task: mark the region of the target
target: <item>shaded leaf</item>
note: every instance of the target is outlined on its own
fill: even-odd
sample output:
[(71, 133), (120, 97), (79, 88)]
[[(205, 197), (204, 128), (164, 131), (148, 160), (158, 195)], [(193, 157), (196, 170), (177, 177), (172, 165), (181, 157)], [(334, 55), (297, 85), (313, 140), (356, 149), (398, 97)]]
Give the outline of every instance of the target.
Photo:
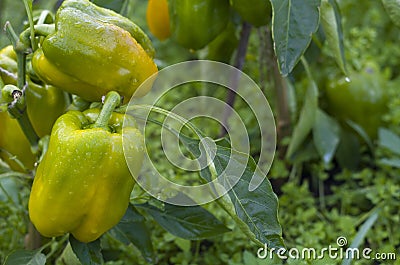
[(396, 0), (382, 0), (383, 6), (384, 4), (385, 9), (392, 21), (396, 26), (400, 27), (400, 1)]
[(72, 234), (70, 234), (69, 239), (69, 241), (73, 251), (83, 265), (94, 265), (103, 264), (103, 258), (101, 253), (100, 240), (98, 239), (92, 242), (88, 243), (83, 243), (79, 241), (72, 236)]
[(332, 54), (340, 68), (343, 73), (347, 75), (345, 60), (344, 49), (343, 34), (340, 13), (339, 9), (335, 0), (321, 0), (321, 23), (325, 32), (326, 36), (326, 40)]
[(46, 256), (39, 251), (18, 250), (13, 252), (5, 259), (4, 265), (44, 265), (46, 262)]
[(311, 42), (312, 34), (315, 33), (318, 28), (319, 20), (319, 10), (320, 0), (271, 0), (273, 11), (273, 22), (272, 27), (275, 51), (280, 69), (282, 75), (286, 76), (291, 72)]
[(380, 128), (378, 132), (378, 142), (379, 146), (386, 148), (393, 152), (393, 153), (398, 154), (400, 155), (400, 137), (391, 131), (387, 129), (383, 128)]
[(371, 151), (374, 149), (371, 139), (363, 128), (358, 124), (350, 120), (346, 120), (346, 122), (361, 138), (368, 146)]
[(315, 123), (313, 127), (313, 138), (315, 146), (319, 154), (323, 160), (325, 164), (330, 163), (335, 153), (340, 140), (340, 127), (337, 121), (333, 119), (324, 112), (322, 110), (318, 109), (316, 113), (316, 118)]
[(306, 98), (303, 106), (301, 111), (299, 120), (294, 129), (291, 141), (290, 142), (286, 156), (290, 159), (295, 152), (296, 152), (313, 128), (318, 108), (318, 90), (314, 81), (311, 81), (306, 94)]
[[(197, 240), (217, 236), (223, 233), (230, 231), (224, 224), (203, 208), (199, 206), (179, 206), (165, 203), (164, 209), (160, 209), (147, 203), (145, 204), (136, 205), (151, 215), (159, 225), (172, 234), (179, 237), (190, 240)], [(190, 200), (189, 198), (185, 198), (185, 200)], [(185, 196), (181, 194), (180, 196)]]
[(347, 168), (353, 170), (357, 169), (357, 167), (361, 159), (360, 149), (360, 145), (359, 141), (357, 137), (354, 133), (349, 132), (345, 130), (341, 130), (340, 142), (336, 152), (335, 156), (341, 168)]
[(144, 217), (130, 204), (124, 216), (118, 224), (110, 230), (110, 234), (122, 242), (126, 244), (132, 243), (140, 250), (144, 258), (150, 263), (156, 263), (156, 260), (150, 233), (146, 225), (146, 221)]
[[(278, 213), (278, 201), (276, 196), (268, 179), (264, 177), (264, 181), (255, 189), (250, 191), (250, 183), (255, 174), (262, 174), (256, 166), (254, 159), (244, 154), (238, 154), (232, 155), (231, 149), (217, 145), (217, 151), (213, 162), (218, 175), (221, 175), (229, 162), (233, 164), (233, 168), (243, 168), (245, 169), (238, 181), (228, 193), (230, 199), (234, 207), (235, 212), (239, 219), (237, 220), (239, 227), (245, 226), (254, 235), (256, 239), (263, 243), (267, 243), (270, 247), (284, 247), (281, 235), (282, 231), (277, 217)], [(199, 141), (192, 139), (180, 134), (180, 139), (194, 156), (196, 157), (200, 156)], [(212, 179), (211, 174), (208, 168), (204, 168), (200, 173), (203, 178), (209, 183)]]

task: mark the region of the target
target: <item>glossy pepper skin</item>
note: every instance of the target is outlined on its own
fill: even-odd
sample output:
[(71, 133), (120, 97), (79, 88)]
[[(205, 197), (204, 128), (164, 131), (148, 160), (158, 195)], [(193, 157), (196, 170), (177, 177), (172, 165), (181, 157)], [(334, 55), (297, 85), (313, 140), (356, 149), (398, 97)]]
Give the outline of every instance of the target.
[(33, 82), (27, 77), (28, 85), (25, 91), (25, 96), (27, 107), (27, 113), (30, 120), (35, 131), (40, 138), (46, 135), (50, 135), (53, 125), (59, 116), (63, 114), (66, 110), (70, 103), (69, 95), (62, 90), (56, 87), (47, 84), (41, 85), (37, 84)]
[(272, 13), (272, 8), (269, 0), (230, 0), (233, 9), (237, 11), (240, 16), (246, 21), (252, 24), (253, 26), (258, 27), (266, 25), (271, 21)]
[(34, 52), (32, 63), (33, 68), (38, 76), (46, 82), (62, 89), (70, 93), (75, 94), (88, 101), (100, 101), (102, 96), (109, 91), (116, 91), (124, 97), (126, 103), (135, 92), (136, 96), (142, 96), (149, 91), (136, 91), (140, 84), (158, 70), (153, 60), (154, 50), (149, 39), (143, 31), (130, 20), (110, 10), (98, 7), (87, 0), (66, 0), (57, 11), (55, 21), (55, 32), (47, 36), (42, 43), (41, 48)]
[(347, 79), (343, 77), (338, 79), (329, 80), (326, 89), (327, 108), (328, 112), (343, 122), (350, 120), (361, 126), (372, 140), (376, 138), (378, 129), (382, 124), (382, 117), (387, 111), (387, 107), (388, 97), (385, 89), (388, 83), (386, 79), (376, 66), (371, 64), (359, 72), (352, 72)]
[(138, 169), (131, 174), (138, 174), (141, 166), (144, 152), (141, 133), (137, 130), (135, 121), (131, 116), (126, 117), (124, 125), (124, 137), (122, 134), (124, 114), (113, 113), (108, 123), (110, 131), (103, 128), (90, 128), (99, 115), (99, 109), (90, 109), (84, 112), (71, 111), (61, 116), (54, 125), (50, 139), (48, 150), (38, 167), (32, 188), (29, 203), (29, 214), (32, 222), (41, 234), (48, 237), (58, 236), (70, 232), (77, 239), (82, 242), (90, 242), (95, 240), (112, 227), (117, 224), (124, 214), (127, 208), (134, 182), (125, 160), (123, 149), (122, 136), (124, 140), (124, 147), (129, 147), (128, 153), (135, 157), (136, 164), (129, 167)]
[[(44, 84), (43, 85), (33, 82), (28, 75), (26, 79), (28, 85), (25, 91), (25, 98), (27, 106), (26, 110), (29, 118), (35, 131), (40, 138), (51, 133), (51, 129), (54, 123), (59, 116), (64, 113), (70, 102), (68, 94), (62, 90), (56, 87), (50, 85)], [(0, 50), (0, 68), (1, 77), (5, 84), (10, 84), (17, 85), (17, 69), (16, 54), (14, 51), (12, 46), (8, 46)]]
[(149, 0), (146, 12), (146, 18), (147, 24), (151, 33), (160, 40), (164, 40), (168, 38), (171, 34), (170, 28), (168, 4), (167, 0)]
[(207, 45), (207, 51), (206, 60), (212, 60), (227, 63), (229, 64), (231, 58), (234, 52), (237, 48), (239, 41), (238, 37), (236, 36), (235, 27), (232, 23), (228, 23), (228, 24), (224, 31), (217, 36), (212, 42)]
[(170, 18), (172, 37), (177, 43), (186, 48), (196, 50), (203, 48), (220, 34), (225, 28), (229, 19), (230, 11), (229, 0), (169, 0), (169, 8)]
[[(12, 169), (19, 172), (26, 172), (26, 169), (31, 171), (34, 167), (34, 164), (36, 160), (35, 155), (32, 153), (30, 144), (19, 125), (17, 120), (10, 117), (7, 112), (0, 112), (0, 158), (4, 160), (10, 167)], [(16, 157), (20, 161), (21, 161), (24, 167), (22, 167), (17, 163), (14, 160), (10, 159), (10, 155)]]
[(16, 53), (15, 53), (12, 45), (10, 45), (5, 47), (0, 50), (0, 76), (5, 84), (12, 84), (16, 85), (17, 76), (16, 74), (18, 70), (17, 63)]

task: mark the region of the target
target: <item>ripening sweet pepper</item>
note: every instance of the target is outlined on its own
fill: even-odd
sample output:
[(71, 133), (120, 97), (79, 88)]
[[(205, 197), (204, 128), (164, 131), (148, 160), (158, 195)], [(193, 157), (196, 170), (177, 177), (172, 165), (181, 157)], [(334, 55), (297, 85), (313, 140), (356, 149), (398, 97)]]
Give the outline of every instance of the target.
[[(52, 126), (58, 117), (59, 116), (64, 113), (70, 102), (68, 94), (59, 88), (45, 84), (39, 84), (31, 80), (29, 76), (26, 77), (27, 85), (25, 92), (25, 98), (27, 106), (26, 110), (31, 123), (35, 131), (38, 135), (40, 137), (50, 134)], [(16, 53), (11, 45), (0, 50), (0, 76), (5, 84), (17, 85), (17, 68)]]
[(128, 19), (110, 10), (96, 6), (87, 0), (66, 0), (57, 11), (55, 21), (55, 32), (47, 36), (43, 41), (40, 48), (33, 54), (32, 65), (37, 75), (46, 82), (78, 96), (88, 101), (100, 101), (102, 96), (111, 91), (118, 91), (123, 97), (126, 103), (135, 92), (135, 96), (142, 96), (149, 91), (136, 91), (142, 82), (158, 70), (153, 60), (154, 50), (148, 37), (138, 26)]
[(5, 84), (12, 84), (16, 85), (17, 76), (16, 74), (18, 70), (17, 63), (16, 53), (15, 53), (12, 45), (10, 45), (5, 47), (0, 50), (0, 76)]
[[(29, 215), (33, 224), (42, 235), (49, 237), (59, 236), (69, 232), (77, 239), (82, 242), (90, 242), (95, 240), (119, 222), (128, 207), (131, 192), (135, 182), (131, 174), (137, 175), (141, 167), (144, 151), (142, 133), (137, 129), (135, 119), (128, 115), (121, 114), (113, 112), (108, 115), (103, 115), (108, 103), (106, 97), (106, 102), (102, 110), (96, 109), (90, 109), (83, 112), (75, 111), (70, 111), (60, 117), (54, 125), (50, 139), (48, 150), (37, 169), (32, 188), (29, 201)], [(128, 167), (124, 155), (124, 151), (135, 158)]]
[[(21, 172), (26, 172), (26, 170), (33, 170), (36, 159), (35, 155), (32, 153), (30, 144), (28, 140), (25, 136), (16, 119), (11, 118), (7, 112), (0, 112), (0, 158), (4, 160), (13, 170)], [(17, 160), (21, 162), (22, 165), (17, 162)]]
[(172, 37), (177, 43), (186, 48), (196, 50), (201, 49), (218, 36), (225, 28), (229, 19), (230, 13), (230, 9), (229, 0), (168, 0)]
[(171, 35), (169, 17), (168, 4), (167, 0), (149, 0), (146, 12), (146, 18), (147, 24), (151, 33), (160, 40), (165, 40)]

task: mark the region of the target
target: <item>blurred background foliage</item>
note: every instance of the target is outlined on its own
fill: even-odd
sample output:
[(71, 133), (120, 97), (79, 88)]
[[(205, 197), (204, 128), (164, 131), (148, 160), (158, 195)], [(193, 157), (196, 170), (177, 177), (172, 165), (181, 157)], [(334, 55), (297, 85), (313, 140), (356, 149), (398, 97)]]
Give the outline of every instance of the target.
[[(383, 143), (383, 138), (373, 142), (373, 150), (360, 140), (359, 165), (352, 170), (341, 167), (335, 160), (327, 165), (312, 151), (303, 154), (303, 158), (296, 161), (286, 160), (279, 156), (275, 158), (269, 177), (280, 202), (279, 215), (285, 241), (288, 247), (301, 249), (306, 247), (320, 249), (336, 244), (338, 236), (345, 236), (350, 243), (357, 243), (360, 248), (370, 247), (374, 252), (392, 252), (397, 254), (397, 261), (378, 262), (381, 264), (400, 264), (400, 168), (382, 163), (383, 159), (396, 158), (396, 152)], [(385, 88), (389, 94), (389, 110), (383, 118), (386, 127), (396, 134), (400, 134), (400, 99), (399, 95), (400, 31), (390, 20), (380, 1), (338, 0), (342, 16), (346, 57), (349, 68), (359, 71), (368, 62), (374, 62), (385, 75), (388, 81)], [(280, 260), (260, 260), (256, 258), (257, 248), (237, 229), (218, 238), (196, 241), (183, 240), (167, 233), (149, 219), (148, 225), (153, 231), (153, 240), (159, 264), (247, 265), (282, 264)], [(27, 224), (27, 199), (30, 193), (24, 180), (14, 180), (4, 177), (0, 182), (0, 264), (11, 250), (23, 247)], [(130, 18), (147, 32), (152, 39), (156, 50), (156, 62), (160, 68), (185, 60), (201, 58), (204, 51), (193, 53), (168, 40), (160, 42), (149, 33), (145, 20), (146, 0), (95, 0), (96, 4), (110, 8)], [(318, 32), (306, 55), (320, 91), (320, 105), (324, 106), (324, 89), (328, 79), (342, 76), (328, 50), (320, 45), (323, 41), (323, 33)], [(261, 49), (265, 48), (260, 38), (260, 30), (252, 29), (244, 71), (260, 85), (275, 111), (274, 89), (269, 74), (265, 72)], [(146, 264), (139, 251), (131, 245), (126, 246), (106, 234), (102, 239), (103, 254), (108, 264)], [(303, 68), (300, 64), (290, 76), (292, 93), (290, 101), (293, 122), (297, 120), (309, 84)], [(17, 32), (22, 31), (25, 14), (22, 1), (10, 0), (0, 0), (0, 26), (9, 20)], [(202, 86), (192, 89), (182, 89), (179, 95), (172, 93), (164, 98), (171, 106), (183, 99), (199, 94), (211, 94), (224, 100), (225, 92), (213, 93), (212, 87)], [(324, 259), (317, 261), (288, 260), (286, 264), (346, 264), (339, 260)], [(55, 0), (35, 0), (34, 8), (55, 10), (60, 3)], [(158, 163), (158, 170), (169, 173), (171, 179), (190, 179), (191, 175), (171, 173), (169, 163)], [(204, 206), (231, 228), (233, 224), (229, 217), (212, 205)], [(218, 135), (219, 128), (211, 123), (202, 126), (201, 121), (198, 126), (204, 129), (205, 133), (214, 137)], [(246, 116), (246, 105), (237, 100), (235, 108)], [(152, 148), (154, 157), (163, 156), (155, 140)], [(0, 36), (0, 48), (10, 43), (2, 30)], [(351, 264), (379, 264), (375, 261), (357, 260)], [(279, 141), (279, 147), (284, 149), (291, 137)], [(62, 250), (55, 250), (52, 263), (65, 264), (55, 260)], [(253, 141), (253, 155), (257, 154), (257, 143)], [(362, 225), (369, 222), (373, 224), (368, 227)], [(251, 118), (247, 125), (251, 127)]]

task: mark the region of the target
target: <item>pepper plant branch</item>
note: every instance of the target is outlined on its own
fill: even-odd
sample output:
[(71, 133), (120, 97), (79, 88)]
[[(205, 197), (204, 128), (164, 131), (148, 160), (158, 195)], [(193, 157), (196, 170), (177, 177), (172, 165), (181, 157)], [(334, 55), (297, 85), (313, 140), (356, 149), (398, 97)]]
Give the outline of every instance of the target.
[[(232, 108), (234, 104), (239, 81), (239, 74), (236, 70), (231, 78), (230, 84), (230, 88), (227, 95), (226, 101), (227, 105), (224, 111), (222, 122), (221, 130), (219, 136), (222, 137), (227, 133), (228, 124), (228, 120), (232, 112)], [(241, 71), (242, 71), (245, 60), (248, 44), (252, 26), (249, 23), (245, 22), (242, 25), (242, 29), (240, 34), (240, 38), (235, 59), (234, 66)]]
[(265, 31), (267, 44), (266, 48), (271, 51), (268, 52), (272, 57), (268, 60), (272, 62), (272, 67), (274, 83), (276, 93), (277, 115), (277, 131), (278, 141), (289, 135), (290, 135), (291, 125), (289, 106), (288, 97), (288, 86), (284, 77), (281, 75), (275, 54), (273, 49), (273, 45), (272, 36), (270, 28)]
[(29, 142), (33, 151), (36, 152), (37, 150), (39, 138), (34, 129), (28, 117), (26, 110), (26, 105), (24, 92), (26, 87), (26, 54), (29, 48), (22, 43), (9, 22), (6, 22), (5, 26), (5, 30), (9, 38), (12, 43), (17, 56), (17, 62), (18, 68), (17, 81), (18, 89), (9, 92), (9, 96), (7, 97), (13, 98), (13, 101), (8, 103), (8, 111), (18, 122)]

